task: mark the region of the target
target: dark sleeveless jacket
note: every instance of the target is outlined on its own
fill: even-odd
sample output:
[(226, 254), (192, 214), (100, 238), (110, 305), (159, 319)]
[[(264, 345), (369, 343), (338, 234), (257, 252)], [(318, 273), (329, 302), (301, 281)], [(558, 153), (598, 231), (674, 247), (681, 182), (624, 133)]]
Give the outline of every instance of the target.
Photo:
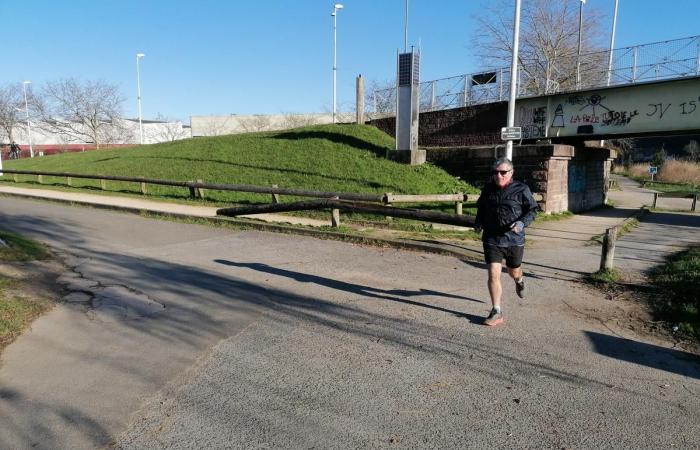
[[(484, 188), (477, 203), (478, 209), (476, 219), (476, 226), (483, 229), (482, 239), (484, 243), (499, 246), (522, 246), (525, 242), (524, 227), (528, 226), (534, 219), (538, 206), (528, 186), (522, 182), (514, 180), (502, 190), (493, 182), (488, 183)], [(518, 221), (523, 223), (523, 231), (519, 234), (511, 230), (512, 226)]]

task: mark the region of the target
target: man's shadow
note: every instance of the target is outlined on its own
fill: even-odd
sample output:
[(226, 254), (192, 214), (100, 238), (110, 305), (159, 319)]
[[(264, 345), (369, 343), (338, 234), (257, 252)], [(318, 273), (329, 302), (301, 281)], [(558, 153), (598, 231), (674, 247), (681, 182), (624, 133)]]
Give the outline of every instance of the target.
[(482, 303), (483, 301), (467, 297), (427, 289), (411, 290), (394, 289), (386, 290), (304, 273), (279, 268), (260, 263), (246, 263), (217, 259), (213, 262), (229, 266), (246, 268), (292, 279), (300, 282), (311, 283), (354, 294), (406, 304), (445, 312), (468, 319), (472, 323), (483, 324), (484, 318), (478, 316), (408, 299), (400, 297), (409, 297), (431, 295)]

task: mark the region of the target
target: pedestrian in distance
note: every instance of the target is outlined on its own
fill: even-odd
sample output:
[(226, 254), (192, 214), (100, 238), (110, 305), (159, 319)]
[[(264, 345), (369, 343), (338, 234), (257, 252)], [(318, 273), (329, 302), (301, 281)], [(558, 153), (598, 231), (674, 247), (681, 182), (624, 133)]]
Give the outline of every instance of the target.
[(513, 179), (514, 171), (512, 162), (506, 158), (500, 158), (493, 164), (490, 180), (483, 189), (477, 203), (477, 213), (475, 224), (476, 232), (483, 231), (482, 238), (485, 261), (488, 267), (488, 288), (493, 308), (483, 324), (490, 326), (496, 326), (505, 323), (501, 304), (502, 290), (501, 281), (502, 263), (504, 259), (508, 272), (515, 282), (516, 294), (523, 299), (525, 295), (525, 282), (522, 268), (525, 240), (525, 228), (534, 220), (538, 207), (528, 186), (524, 183)]
[(10, 159), (19, 159), (21, 150), (18, 144), (14, 141), (12, 141), (10, 147), (10, 156), (9, 154)]

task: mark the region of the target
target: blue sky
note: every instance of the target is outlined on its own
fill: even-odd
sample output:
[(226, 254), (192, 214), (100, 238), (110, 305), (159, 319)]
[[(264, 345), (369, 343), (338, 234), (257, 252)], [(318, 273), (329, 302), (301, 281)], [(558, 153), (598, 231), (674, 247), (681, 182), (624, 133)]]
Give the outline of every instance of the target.
[[(4, 28), (2, 84), (31, 80), (37, 88), (46, 80), (71, 77), (106, 81), (120, 86), (124, 99), (125, 116), (137, 117), (135, 54), (141, 51), (146, 55), (141, 61), (142, 106), (144, 119), (162, 115), (187, 121), (191, 115), (311, 112), (331, 111), (332, 100), (332, 1), (310, 0), (221, 1), (139, 0), (0, 0), (0, 15)], [(338, 15), (338, 103), (341, 110), (354, 101), (354, 79), (360, 73), (368, 80), (387, 81), (395, 77), (395, 54), (404, 44), (404, 0), (339, 0), (345, 7)], [(409, 44), (422, 42), (422, 81), (473, 72), (481, 69), (470, 46), (475, 16), (487, 2), (480, 0), (409, 0)], [(620, 0), (615, 47), (686, 37), (699, 34), (700, 0)], [(586, 7), (598, 7), (606, 12), (611, 25), (614, 0), (587, 0)]]

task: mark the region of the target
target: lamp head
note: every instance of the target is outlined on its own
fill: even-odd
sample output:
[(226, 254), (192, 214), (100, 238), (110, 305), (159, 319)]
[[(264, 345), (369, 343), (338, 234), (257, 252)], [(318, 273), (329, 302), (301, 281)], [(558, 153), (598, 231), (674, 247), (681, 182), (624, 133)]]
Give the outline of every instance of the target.
[(334, 9), (339, 10), (339, 9), (343, 9), (343, 4), (335, 4), (334, 7)]
[(141, 58), (145, 56), (145, 54), (143, 53), (137, 53), (136, 57), (139, 58)]
[(31, 84), (33, 82), (29, 81), (25, 81), (21, 82), (25, 85), (27, 84)]

